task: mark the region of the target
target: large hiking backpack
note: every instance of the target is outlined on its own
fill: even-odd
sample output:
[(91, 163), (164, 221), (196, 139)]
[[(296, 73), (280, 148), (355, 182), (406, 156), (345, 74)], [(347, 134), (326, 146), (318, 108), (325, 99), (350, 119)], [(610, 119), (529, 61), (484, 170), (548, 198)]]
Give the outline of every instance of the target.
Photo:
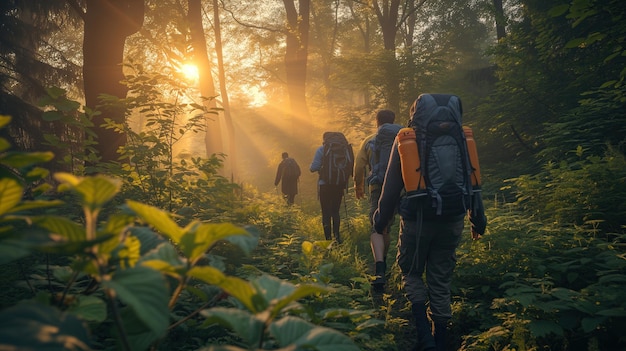
[(386, 123), (379, 127), (376, 136), (369, 141), (370, 155), (370, 174), (367, 179), (369, 185), (373, 185), (378, 184), (382, 184), (384, 179), (393, 143), (399, 131), (402, 127), (396, 124)]
[(349, 180), (353, 175), (354, 156), (352, 146), (348, 142), (344, 135), (340, 132), (325, 132), (323, 136), (323, 154), (322, 165), (320, 169), (320, 178), (327, 184), (347, 186)]
[(421, 171), (426, 187), (425, 191), (429, 200), (424, 210), (437, 215), (457, 215), (465, 212), (471, 206), (472, 187), (470, 175), (472, 171), (465, 136), (462, 125), (462, 106), (459, 97), (454, 95), (434, 94), (422, 94), (416, 100), (411, 109), (412, 115), (408, 126), (414, 128), (420, 157)]
[(299, 178), (301, 174), (301, 171), (299, 166), (295, 160), (296, 159), (290, 158), (286, 158), (284, 161), (282, 177), (283, 181), (286, 180), (293, 180)]

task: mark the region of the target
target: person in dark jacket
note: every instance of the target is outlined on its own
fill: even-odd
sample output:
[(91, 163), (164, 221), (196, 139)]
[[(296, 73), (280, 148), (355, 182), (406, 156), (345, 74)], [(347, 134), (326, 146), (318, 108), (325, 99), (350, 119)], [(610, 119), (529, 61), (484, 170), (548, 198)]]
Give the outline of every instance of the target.
[[(375, 232), (382, 235), (395, 214), (396, 208), (401, 217), (397, 259), (402, 275), (403, 286), (412, 305), (412, 313), (415, 319), (419, 346), (419, 350), (445, 350), (445, 337), (448, 323), (451, 318), (451, 295), (450, 288), (453, 271), (456, 263), (455, 251), (460, 242), (465, 222), (465, 213), (445, 217), (426, 210), (427, 206), (422, 207), (416, 203), (417, 198), (408, 198), (405, 191), (397, 138), (393, 146), (378, 206), (374, 214), (373, 223)], [(467, 213), (471, 226), (472, 239), (478, 239), (485, 231), (487, 222), (481, 197), (479, 191), (473, 198), (472, 210)], [(434, 336), (427, 314), (427, 302), (429, 306), (434, 327)]]
[(278, 167), (274, 184), (276, 187), (282, 180), (281, 190), (286, 200), (288, 205), (293, 205), (298, 191), (298, 182), (301, 172), (299, 165), (293, 158), (290, 158), (287, 152), (282, 152), (282, 160)]

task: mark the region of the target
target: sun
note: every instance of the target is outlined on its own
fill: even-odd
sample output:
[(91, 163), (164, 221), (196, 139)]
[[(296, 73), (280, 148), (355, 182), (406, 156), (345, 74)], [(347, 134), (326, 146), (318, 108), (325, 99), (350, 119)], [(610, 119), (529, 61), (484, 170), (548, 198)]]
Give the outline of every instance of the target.
[(191, 81), (197, 81), (199, 77), (199, 72), (198, 67), (194, 64), (190, 63), (186, 63), (181, 66), (180, 71), (183, 74), (185, 78)]

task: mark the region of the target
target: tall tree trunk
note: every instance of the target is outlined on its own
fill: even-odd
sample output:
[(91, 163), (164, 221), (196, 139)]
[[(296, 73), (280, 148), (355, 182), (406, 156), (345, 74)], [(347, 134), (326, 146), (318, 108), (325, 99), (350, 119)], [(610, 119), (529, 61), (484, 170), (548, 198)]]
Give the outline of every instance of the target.
[(496, 32), (498, 41), (506, 36), (506, 25), (505, 27), (506, 19), (504, 14), (503, 5), (503, 0), (493, 0), (494, 10), (495, 10)]
[(226, 85), (226, 79), (223, 61), (221, 31), (218, 0), (213, 0), (213, 6), (215, 41), (215, 46), (218, 65), (220, 92), (225, 121), (228, 134), (228, 160), (231, 161), (227, 163), (230, 167), (224, 167), (228, 170), (230, 168), (231, 180), (235, 181), (238, 177), (238, 172), (237, 168), (238, 160), (237, 146), (234, 125), (231, 114), (228, 95)]
[[(211, 71), (211, 62), (208, 55), (206, 40), (202, 23), (202, 11), (201, 0), (188, 0), (188, 19), (190, 26), (191, 43), (194, 55), (194, 60), (198, 67), (200, 92), (203, 97), (212, 99), (205, 100), (208, 108), (216, 108), (216, 93), (215, 86)], [(208, 114), (206, 124), (207, 128), (205, 140), (207, 155), (208, 158), (213, 154), (219, 154), (224, 152), (221, 123), (219, 114)]]
[[(87, 2), (84, 24), (83, 59), (83, 74), (86, 106), (92, 109), (96, 109), (99, 103), (99, 94), (107, 94), (122, 98), (126, 98), (127, 88), (120, 83), (124, 78), (122, 66), (125, 42), (127, 37), (137, 32), (143, 24), (144, 10), (144, 0), (91, 0)], [(123, 123), (125, 119), (125, 110), (108, 108), (100, 109), (101, 114), (94, 117), (93, 121), (95, 125), (94, 130), (98, 138), (98, 143), (95, 147), (103, 162), (117, 160), (117, 149), (125, 144), (126, 136), (101, 126), (107, 118), (117, 123)]]
[(285, 59), (287, 88), (290, 102), (291, 115), (302, 117), (308, 119), (309, 115), (306, 99), (306, 92), (307, 62), (310, 20), (310, 0), (298, 0), (298, 10), (293, 0), (283, 0), (286, 12), (287, 22), (286, 47)]
[(395, 42), (398, 26), (399, 10), (400, 0), (385, 0), (381, 6), (377, 0), (373, 1), (373, 8), (379, 22), (383, 36), (383, 40), (385, 52), (384, 58), (385, 62), (386, 80), (383, 82), (385, 91), (387, 95), (388, 108), (398, 112), (400, 108), (400, 91), (398, 75), (399, 69), (395, 54), (396, 45)]

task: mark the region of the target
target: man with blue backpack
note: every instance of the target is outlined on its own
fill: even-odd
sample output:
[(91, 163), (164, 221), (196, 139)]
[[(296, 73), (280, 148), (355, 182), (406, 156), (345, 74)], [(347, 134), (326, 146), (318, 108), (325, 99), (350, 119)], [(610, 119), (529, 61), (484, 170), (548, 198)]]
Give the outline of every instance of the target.
[[(396, 114), (390, 110), (384, 109), (378, 111), (376, 115), (377, 132), (364, 139), (355, 158), (354, 179), (354, 184), (356, 199), (365, 198), (365, 184), (367, 183), (370, 196), (370, 207), (369, 214), (370, 224), (373, 224), (372, 217), (378, 206), (379, 199), (392, 145), (401, 126), (394, 123)], [(384, 291), (387, 256), (390, 244), (390, 228), (393, 223), (393, 217), (382, 234), (378, 234), (373, 231), (370, 236), (370, 243), (375, 265), (374, 279), (372, 283), (373, 289), (378, 292)]]
[[(400, 201), (398, 212), (401, 216), (397, 261), (401, 271), (403, 287), (410, 302), (417, 331), (417, 351), (443, 351), (447, 349), (446, 335), (448, 322), (451, 318), (451, 281), (456, 262), (455, 252), (460, 242), (466, 215), (471, 223), (471, 234), (473, 239), (477, 239), (485, 232), (486, 222), (481, 194), (480, 173), (472, 130), (461, 125), (462, 108), (460, 99), (456, 95), (433, 94), (421, 94), (411, 107), (409, 126), (400, 130), (393, 146), (378, 207), (374, 216), (374, 230), (382, 235), (395, 212), (396, 204)], [(430, 320), (427, 313), (430, 309)]]
[(344, 198), (344, 194), (347, 190), (349, 181), (352, 176), (354, 164), (354, 157), (352, 145), (347, 140), (344, 134), (340, 132), (328, 131), (323, 134), (323, 143), (317, 149), (312, 162), (309, 168), (311, 172), (318, 172), (319, 176), (318, 183), (318, 196), (321, 206), (323, 230), (326, 240), (331, 240), (333, 235), (337, 243), (341, 244), (340, 227), (341, 222), (340, 213), (341, 202)]

